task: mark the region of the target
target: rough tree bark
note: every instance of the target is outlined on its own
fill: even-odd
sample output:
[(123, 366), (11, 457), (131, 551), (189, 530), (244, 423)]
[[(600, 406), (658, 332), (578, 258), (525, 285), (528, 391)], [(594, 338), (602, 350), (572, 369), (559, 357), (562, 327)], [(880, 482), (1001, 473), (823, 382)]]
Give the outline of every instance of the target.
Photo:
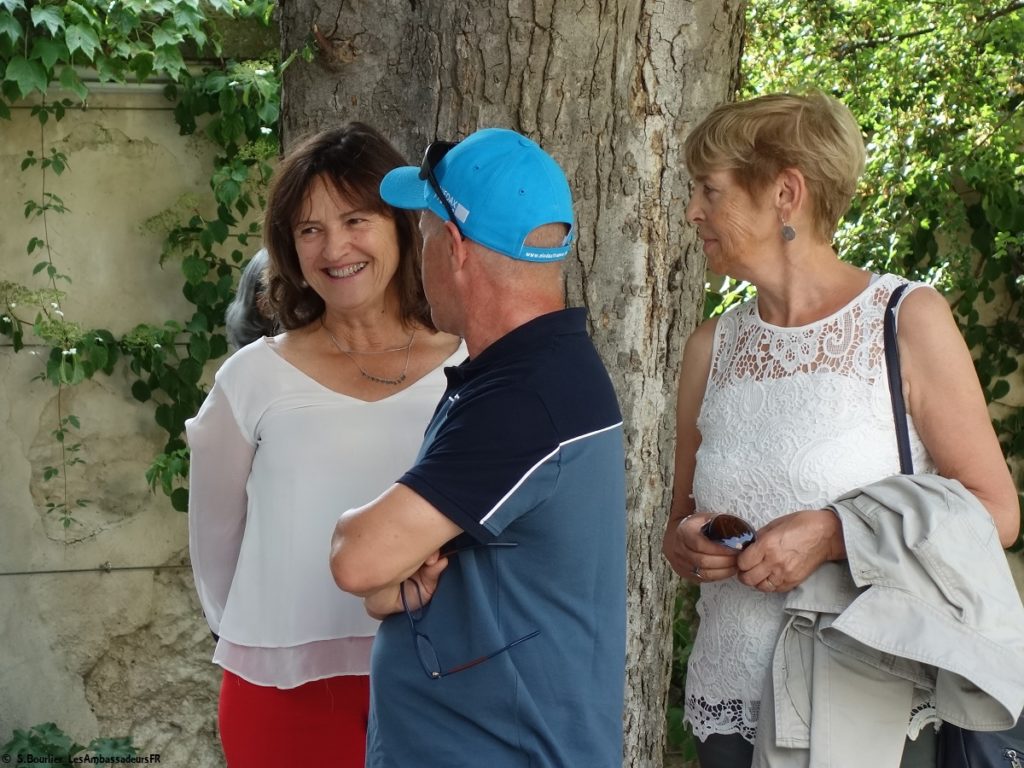
[(688, 181), (681, 157), (683, 139), (692, 124), (731, 93), (737, 79), (744, 0), (549, 0), (545, 1), (387, 0), (367, 4), (338, 0), (292, 0), (282, 5), (282, 44), (286, 53), (312, 41), (318, 53), (311, 63), (298, 62), (285, 76), (283, 121), (285, 145), (305, 132), (357, 118), (382, 128), (415, 164), (430, 139), (462, 137), (480, 127), (507, 126), (532, 136), (564, 165), (575, 193), (579, 236), (566, 274), (569, 302), (589, 308), (592, 333), (617, 385), (626, 423), (629, 521), (629, 621), (624, 766), (661, 766), (671, 643), (671, 606), (677, 585), (660, 553), (660, 539), (670, 500), (673, 450), (674, 396), (681, 344), (700, 318), (705, 262), (684, 217)]

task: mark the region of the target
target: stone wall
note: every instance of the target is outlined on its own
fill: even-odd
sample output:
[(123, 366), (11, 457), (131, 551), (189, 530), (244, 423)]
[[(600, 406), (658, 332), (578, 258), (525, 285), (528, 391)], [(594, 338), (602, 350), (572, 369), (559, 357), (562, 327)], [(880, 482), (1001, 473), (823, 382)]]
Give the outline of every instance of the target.
[[(131, 735), (142, 754), (160, 753), (162, 764), (174, 766), (222, 766), (215, 729), (218, 670), (208, 661), (214, 645), (195, 597), (187, 555), (187, 518), (146, 486), (145, 469), (163, 445), (163, 434), (153, 421), (153, 407), (133, 400), (124, 367), (62, 391), (32, 378), (43, 370), (47, 349), (29, 347), (15, 354), (7, 343), (0, 347), (0, 573), (0, 744), (16, 729), (52, 720), (81, 744), (97, 736)], [(30, 237), (43, 237), (40, 220), (23, 218), (25, 200), (42, 198), (41, 176), (37, 170), (19, 170), (27, 149), (39, 156), (41, 143), (66, 154), (70, 168), (62, 175), (48, 174), (45, 189), (61, 197), (70, 212), (49, 217), (48, 230), (55, 265), (74, 280), (62, 305), (68, 320), (121, 334), (138, 324), (187, 319), (191, 314), (182, 294), (178, 264), (158, 266), (162, 236), (142, 223), (179, 203), (182, 194), (206, 201), (213, 148), (201, 138), (180, 136), (160, 87), (110, 88), (95, 90), (86, 110), (70, 110), (64, 119), (40, 126), (26, 105), (0, 126), (0, 279), (43, 288), (43, 275), (31, 276), (32, 266), (44, 256), (25, 253)], [(83, 463), (69, 471), (69, 497), (91, 499), (66, 530), (45, 503), (63, 497), (57, 481), (43, 482), (42, 467), (60, 463), (58, 445), (51, 435), (61, 413), (79, 416)]]

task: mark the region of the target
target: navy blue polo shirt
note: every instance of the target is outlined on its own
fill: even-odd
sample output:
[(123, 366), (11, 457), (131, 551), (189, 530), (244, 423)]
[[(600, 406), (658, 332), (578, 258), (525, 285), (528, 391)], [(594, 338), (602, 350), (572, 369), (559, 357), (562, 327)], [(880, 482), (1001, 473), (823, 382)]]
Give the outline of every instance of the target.
[[(625, 656), (625, 500), (622, 419), (609, 377), (586, 332), (586, 312), (574, 308), (541, 316), (505, 335), (473, 359), (446, 371), (449, 386), (430, 424), (417, 462), (400, 480), (466, 531), (451, 544), (461, 551), (451, 556), (431, 602), (411, 624), (407, 614), (394, 614), (383, 621), (374, 644), (371, 677), (372, 694), (367, 767), (576, 766), (619, 768), (622, 757), (622, 715)], [(444, 674), (509, 646), (508, 650), (452, 674)]]

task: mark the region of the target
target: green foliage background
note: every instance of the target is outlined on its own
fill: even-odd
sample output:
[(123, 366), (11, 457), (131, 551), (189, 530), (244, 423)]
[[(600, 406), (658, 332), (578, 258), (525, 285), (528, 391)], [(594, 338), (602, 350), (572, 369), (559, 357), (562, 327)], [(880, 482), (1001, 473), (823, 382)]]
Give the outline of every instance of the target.
[(823, 0), (795, 0), (785, 3), (755, 1), (750, 4), (740, 97), (784, 90), (819, 88), (841, 99), (857, 115), (867, 140), (868, 161), (862, 186), (837, 235), (837, 250), (850, 262), (879, 271), (892, 271), (931, 283), (947, 294), (970, 347), (988, 402), (1000, 404), (996, 426), (1005, 453), (1011, 458), (1024, 458), (1024, 409), (1005, 400), (1013, 385), (1024, 386), (1019, 364), (1024, 348), (1024, 101), (1024, 2), (993, 3), (976, 0)]
[[(867, 141), (868, 161), (861, 188), (836, 237), (836, 248), (844, 260), (879, 272), (892, 271), (933, 284), (947, 295), (973, 355), (1005, 455), (1020, 467), (1024, 461), (1024, 408), (1007, 399), (1012, 387), (1024, 391), (1024, 376), (1019, 366), (1024, 349), (1024, 20), (1024, 2), (987, 2), (968, 0), (750, 0), (747, 11), (747, 25), (738, 99), (774, 92), (820, 89), (842, 100), (858, 118)], [(692, 737), (680, 725), (686, 663), (696, 622), (694, 589), (684, 589), (677, 603), (672, 681), (668, 719), (669, 753), (685, 763), (693, 759)], [(706, 315), (717, 314), (748, 295), (749, 286), (725, 280), (708, 292)]]

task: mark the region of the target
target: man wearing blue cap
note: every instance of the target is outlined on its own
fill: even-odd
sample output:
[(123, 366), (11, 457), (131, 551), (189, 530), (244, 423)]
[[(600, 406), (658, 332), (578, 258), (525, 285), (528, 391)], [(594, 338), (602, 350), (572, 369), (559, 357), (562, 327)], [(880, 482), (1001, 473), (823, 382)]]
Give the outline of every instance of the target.
[(396, 168), (381, 183), (381, 197), (396, 207), (421, 210), (424, 287), (438, 328), (464, 336), (470, 356), (461, 366), (447, 369), (448, 388), (428, 428), (416, 464), (376, 501), (341, 515), (333, 538), (331, 565), (338, 585), (365, 598), (368, 612), (383, 619), (373, 649), (367, 766), (490, 766), (619, 768), (622, 758), (622, 714), (625, 655), (625, 491), (621, 414), (608, 375), (587, 335), (585, 311), (565, 308), (561, 263), (570, 249), (573, 232), (572, 198), (562, 169), (537, 144), (513, 131), (486, 128), (456, 144), (436, 142), (428, 147), (421, 167)]

